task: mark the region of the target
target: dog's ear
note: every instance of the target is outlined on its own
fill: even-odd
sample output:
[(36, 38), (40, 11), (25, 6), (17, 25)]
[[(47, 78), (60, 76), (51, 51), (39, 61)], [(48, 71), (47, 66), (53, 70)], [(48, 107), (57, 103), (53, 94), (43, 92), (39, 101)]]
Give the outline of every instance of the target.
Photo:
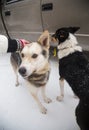
[(40, 44), (48, 49), (49, 49), (50, 45), (49, 44), (50, 37), (49, 36), (49, 32), (47, 30), (43, 32), (43, 34), (39, 37), (38, 42)]
[(73, 34), (81, 28), (79, 27), (70, 27), (69, 26), (68, 31)]

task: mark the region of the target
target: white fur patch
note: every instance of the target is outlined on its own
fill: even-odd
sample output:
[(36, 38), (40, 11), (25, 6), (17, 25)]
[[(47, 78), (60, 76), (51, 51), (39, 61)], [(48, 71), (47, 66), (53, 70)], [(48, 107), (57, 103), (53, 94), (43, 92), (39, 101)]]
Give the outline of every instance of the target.
[[(48, 58), (45, 58), (42, 53), (42, 49), (41, 45), (35, 42), (32, 43), (28, 45), (23, 48), (22, 52), (24, 55), (24, 59), (23, 57), (22, 62), (20, 66), (21, 67), (25, 67), (27, 71), (26, 76), (30, 76), (34, 71), (38, 72), (43, 69), (46, 65), (47, 63), (48, 65)], [(38, 55), (37, 58), (32, 58), (33, 53), (34, 54), (37, 54)]]
[(0, 53), (6, 53), (8, 48), (8, 40), (6, 36), (2, 35), (0, 35)]
[(59, 45), (58, 46), (58, 51), (59, 49), (58, 54), (58, 58), (60, 59), (69, 55), (70, 54), (74, 53), (76, 51), (82, 52), (82, 48), (81, 47), (76, 44), (78, 44), (77, 40), (75, 36), (71, 34), (69, 34), (69, 38), (63, 43)]

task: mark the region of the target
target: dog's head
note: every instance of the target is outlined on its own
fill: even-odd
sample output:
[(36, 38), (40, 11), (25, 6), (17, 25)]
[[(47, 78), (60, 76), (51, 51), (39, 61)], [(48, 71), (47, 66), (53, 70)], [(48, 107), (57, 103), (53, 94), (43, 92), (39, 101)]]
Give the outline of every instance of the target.
[(28, 45), (26, 45), (23, 49), (21, 53), (22, 61), (22, 62), (19, 68), (19, 72), (23, 77), (27, 77), (31, 75), (33, 73), (39, 72), (39, 71), (45, 67), (48, 62), (49, 54), (49, 33), (48, 31), (44, 31), (43, 33), (39, 38), (37, 42), (33, 42)]
[(70, 32), (72, 34), (74, 34), (78, 29), (79, 31), (80, 27), (63, 27), (65, 28), (61, 28), (56, 31), (55, 34), (52, 35), (52, 41), (54, 42), (58, 42), (58, 44), (60, 44), (66, 41), (69, 37)]

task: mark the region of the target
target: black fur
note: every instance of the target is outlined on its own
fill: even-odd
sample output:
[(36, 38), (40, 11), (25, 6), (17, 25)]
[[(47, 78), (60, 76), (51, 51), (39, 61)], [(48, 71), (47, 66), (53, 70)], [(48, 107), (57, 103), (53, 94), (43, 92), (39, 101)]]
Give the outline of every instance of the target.
[(80, 30), (80, 27), (66, 27), (58, 29), (54, 35), (52, 36), (56, 38), (54, 39), (58, 39), (59, 43), (59, 44), (64, 42), (69, 36), (69, 32), (70, 33), (74, 34), (79, 28)]
[[(82, 130), (89, 130), (89, 62), (88, 58), (83, 54), (85, 53), (78, 51), (76, 51), (64, 57), (59, 60), (59, 73), (60, 77), (66, 80), (72, 89), (75, 94), (79, 97), (79, 103), (76, 109), (75, 113), (77, 122), (81, 129)], [(79, 29), (77, 28), (73, 29), (75, 28), (69, 27), (71, 28), (64, 28), (58, 29), (54, 35), (52, 36), (55, 37), (57, 40), (58, 38), (59, 44), (63, 44), (64, 41), (67, 40), (69, 33), (70, 33), (74, 34), (73, 33)], [(62, 36), (60, 36), (62, 31), (60, 30), (62, 30), (65, 32), (61, 35), (64, 35), (64, 37)], [(64, 38), (64, 40), (61, 40), (61, 38)], [(60, 51), (59, 49), (59, 53), (60, 55)]]
[(47, 56), (47, 51), (43, 49), (42, 53), (46, 58)]
[(88, 60), (85, 55), (81, 52), (75, 52), (75, 53), (68, 55), (68, 56), (61, 59), (60, 58), (59, 65), (59, 73), (62, 78), (66, 79), (67, 83), (68, 82), (75, 94), (79, 97), (80, 101), (76, 109), (76, 113), (77, 121), (81, 129), (82, 130), (89, 130), (89, 64)]
[(61, 59), (60, 58), (59, 65), (59, 73), (62, 78), (66, 79), (66, 80), (72, 88), (75, 94), (81, 99), (85, 98), (84, 94), (85, 95), (88, 94), (89, 86), (89, 64), (88, 60), (82, 52), (75, 52), (75, 53), (68, 55), (68, 56)]

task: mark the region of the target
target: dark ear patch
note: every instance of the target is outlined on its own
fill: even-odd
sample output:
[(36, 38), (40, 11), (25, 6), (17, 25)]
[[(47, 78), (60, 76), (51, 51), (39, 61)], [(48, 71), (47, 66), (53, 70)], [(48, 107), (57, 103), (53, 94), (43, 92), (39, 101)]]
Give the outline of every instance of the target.
[(42, 53), (46, 58), (47, 54), (46, 50), (43, 50)]
[(69, 26), (68, 31), (73, 34), (81, 28), (79, 27), (70, 27)]

